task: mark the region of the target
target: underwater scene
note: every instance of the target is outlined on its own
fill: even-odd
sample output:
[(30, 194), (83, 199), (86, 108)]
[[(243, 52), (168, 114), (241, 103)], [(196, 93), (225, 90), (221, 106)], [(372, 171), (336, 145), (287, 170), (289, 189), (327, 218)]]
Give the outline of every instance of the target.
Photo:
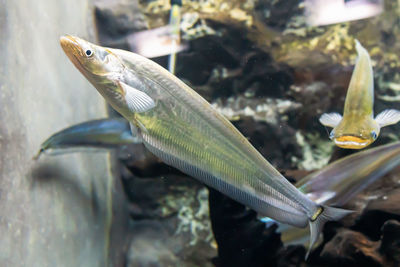
[(390, 0), (85, 0), (0, 0), (0, 191), (0, 266), (32, 266), (198, 267), (375, 266), (400, 267), (400, 1)]

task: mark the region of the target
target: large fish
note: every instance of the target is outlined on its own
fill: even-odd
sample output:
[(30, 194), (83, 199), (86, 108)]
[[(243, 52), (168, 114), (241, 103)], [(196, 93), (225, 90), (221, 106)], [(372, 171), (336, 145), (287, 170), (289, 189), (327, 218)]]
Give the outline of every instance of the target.
[(166, 70), (152, 61), (131, 52), (98, 46), (74, 36), (65, 36), (60, 39), (62, 48), (72, 62), (114, 109), (131, 122), (132, 133), (136, 139), (141, 141), (149, 150), (168, 164), (200, 180), (209, 186), (263, 214), (284, 223), (299, 227), (306, 227), (309, 223), (311, 231), (311, 245), (316, 241), (325, 222), (329, 220), (337, 220), (348, 214), (350, 211), (316, 204), (287, 181), (248, 141), (227, 119), (220, 114), (205, 100), (188, 86)]
[(382, 127), (397, 123), (400, 119), (400, 111), (393, 109), (388, 109), (383, 111), (374, 118), (373, 110), (374, 96), (373, 72), (370, 57), (365, 48), (356, 40), (356, 48), (358, 56), (347, 93), (344, 108), (343, 117), (337, 113), (323, 114), (319, 120), (323, 125), (334, 128), (330, 134), (330, 138), (334, 141), (336, 145), (342, 148), (355, 149), (361, 149), (369, 145), (376, 140)]

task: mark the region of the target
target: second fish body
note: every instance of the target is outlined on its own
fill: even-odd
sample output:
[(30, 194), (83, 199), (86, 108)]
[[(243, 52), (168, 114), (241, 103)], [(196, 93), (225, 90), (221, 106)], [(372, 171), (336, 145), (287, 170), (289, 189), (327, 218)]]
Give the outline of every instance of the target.
[[(305, 177), (295, 184), (296, 187), (317, 203), (323, 205), (333, 205), (339, 207), (343, 206), (363, 190), (395, 168), (400, 164), (400, 142), (397, 142), (361, 151), (336, 161), (321, 169)], [(294, 228), (287, 225), (279, 224), (278, 232), (281, 232), (281, 238), (285, 245), (303, 244), (307, 246), (309, 232), (305, 229)], [(277, 223), (269, 218), (268, 218), (260, 219), (268, 224)]]
[(343, 117), (337, 113), (333, 113), (323, 114), (320, 118), (320, 122), (325, 126), (332, 127), (333, 129), (330, 134), (330, 137), (338, 147), (350, 149), (361, 149), (369, 145), (376, 140), (382, 127), (397, 123), (400, 119), (400, 111), (393, 109), (388, 109), (383, 111), (374, 118), (373, 110), (374, 98), (374, 92), (373, 71), (370, 57), (366, 49), (356, 40), (356, 50), (358, 55), (347, 93), (343, 113)]

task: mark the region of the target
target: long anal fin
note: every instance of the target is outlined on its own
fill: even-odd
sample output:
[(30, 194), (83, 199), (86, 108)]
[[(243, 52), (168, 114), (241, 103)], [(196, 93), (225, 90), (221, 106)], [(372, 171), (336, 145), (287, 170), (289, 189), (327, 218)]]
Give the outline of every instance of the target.
[(375, 120), (379, 125), (380, 127), (384, 127), (386, 126), (395, 124), (400, 121), (400, 112), (399, 110), (391, 109), (387, 109), (383, 111), (376, 116)]
[(322, 209), (319, 215), (318, 214), (314, 220), (309, 220), (310, 230), (310, 243), (309, 248), (306, 254), (305, 259), (307, 259), (315, 243), (317, 242), (324, 225), (328, 221), (335, 221), (339, 220), (349, 214), (353, 212), (354, 211), (337, 208), (326, 206), (321, 206), (320, 208)]

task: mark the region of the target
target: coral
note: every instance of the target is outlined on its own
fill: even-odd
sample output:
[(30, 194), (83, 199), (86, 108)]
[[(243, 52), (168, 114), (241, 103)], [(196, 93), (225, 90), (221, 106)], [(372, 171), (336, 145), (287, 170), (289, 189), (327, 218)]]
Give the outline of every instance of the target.
[(304, 136), (299, 130), (296, 134), (296, 139), (299, 145), (302, 149), (302, 156), (301, 160), (295, 157), (292, 158), (293, 161), (297, 163), (298, 168), (308, 170), (314, 170), (319, 169), (328, 164), (331, 155), (334, 147), (334, 144), (325, 136), (321, 137), (318, 133), (308, 133)]
[(208, 190), (204, 188), (199, 190), (196, 197), (199, 206), (197, 212), (190, 208), (194, 205), (191, 203), (184, 203), (178, 213), (177, 217), (179, 222), (176, 230), (175, 234), (181, 234), (185, 232), (189, 232), (191, 234), (192, 238), (189, 243), (189, 245), (193, 246), (197, 244), (200, 240), (208, 242), (212, 241), (213, 237), (211, 231), (210, 232), (211, 227), (209, 219), (208, 196)]
[(217, 99), (212, 105), (222, 114), (230, 120), (235, 121), (240, 120), (241, 117), (250, 117), (256, 121), (263, 121), (277, 126), (282, 121), (287, 121), (287, 115), (285, 116), (288, 112), (299, 110), (302, 106), (302, 105), (286, 99), (268, 98), (256, 98), (240, 96), (231, 97), (223, 101), (221, 99)]

